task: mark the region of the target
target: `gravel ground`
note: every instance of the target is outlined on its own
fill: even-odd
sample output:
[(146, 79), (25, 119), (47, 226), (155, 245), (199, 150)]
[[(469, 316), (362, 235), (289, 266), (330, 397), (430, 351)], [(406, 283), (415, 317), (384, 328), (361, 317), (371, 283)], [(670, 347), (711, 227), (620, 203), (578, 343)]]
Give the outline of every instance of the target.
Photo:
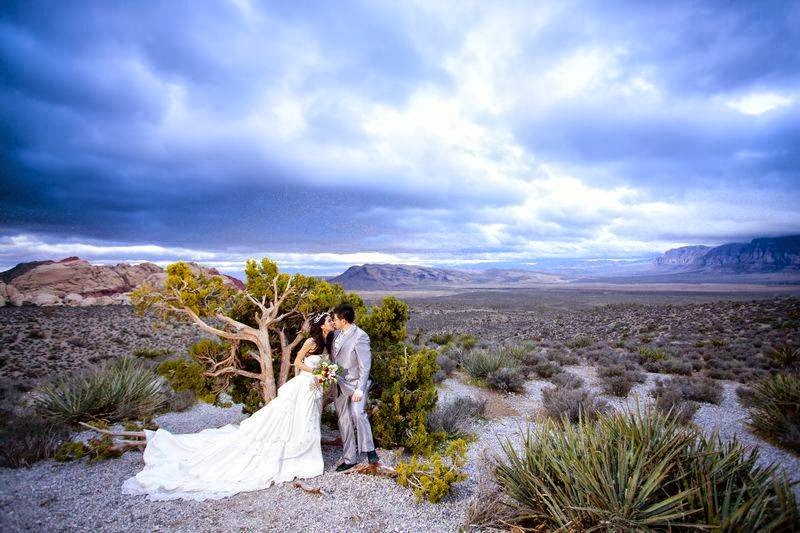
[[(319, 495), (308, 493), (287, 483), (256, 492), (239, 494), (223, 500), (202, 502), (180, 501), (152, 502), (141, 496), (132, 497), (119, 493), (122, 482), (142, 468), (141, 452), (129, 452), (117, 459), (91, 464), (84, 461), (69, 463), (44, 461), (26, 469), (0, 469), (0, 531), (46, 530), (51, 531), (93, 530), (110, 532), (136, 529), (150, 531), (309, 531), (455, 531), (461, 523), (470, 492), (462, 489), (449, 496), (443, 504), (417, 503), (412, 493), (391, 480), (372, 476), (338, 474), (333, 471), (341, 456), (340, 446), (322, 446), (326, 472), (320, 477), (302, 481), (308, 487), (319, 487), (325, 494)], [(174, 432), (189, 432), (240, 421), (243, 417), (238, 406), (225, 409), (198, 403), (186, 412), (166, 414), (156, 419), (159, 426)], [(379, 450), (384, 464), (394, 464), (396, 459), (393, 453)], [(336, 436), (326, 427), (324, 437)]]
[[(541, 390), (551, 384), (546, 380), (528, 380), (525, 393), (504, 395), (468, 384), (456, 378), (449, 378), (440, 385), (440, 402), (466, 396), (506, 404), (516, 415), (476, 421), (474, 429), (478, 439), (470, 445), (466, 470), (470, 478), (456, 487), (441, 504), (417, 503), (411, 492), (387, 479), (361, 475), (344, 475), (333, 472), (342, 452), (338, 446), (322, 446), (326, 467), (323, 476), (304, 481), (305, 486), (321, 488), (325, 495), (315, 495), (286, 484), (217, 501), (197, 502), (176, 501), (152, 502), (143, 497), (132, 497), (119, 493), (122, 482), (142, 467), (141, 452), (130, 452), (118, 459), (92, 464), (83, 461), (73, 463), (41, 462), (28, 469), (0, 469), (0, 531), (44, 530), (60, 531), (77, 530), (126, 531), (132, 528), (155, 531), (303, 531), (312, 529), (321, 531), (456, 531), (463, 522), (466, 511), (489, 457), (498, 453), (504, 441), (518, 442), (520, 433), (533, 422), (541, 404)], [(695, 423), (706, 432), (717, 431), (724, 441), (736, 438), (749, 448), (759, 447), (761, 465), (775, 464), (792, 479), (800, 480), (800, 458), (764, 442), (746, 430), (746, 413), (736, 400), (736, 383), (724, 382), (724, 401), (718, 406), (704, 403), (695, 416)], [(201, 403), (184, 412), (166, 414), (157, 419), (159, 426), (179, 434), (241, 421), (244, 417), (238, 407), (221, 408)], [(662, 374), (647, 374), (647, 383), (636, 386), (627, 400), (603, 396), (616, 409), (635, 408), (636, 402), (649, 401), (648, 391)], [(594, 367), (568, 365), (567, 370), (583, 378), (589, 388), (599, 394), (599, 384)], [(394, 465), (397, 459), (392, 452), (378, 450), (385, 464)], [(335, 432), (323, 426), (325, 439), (335, 436)]]

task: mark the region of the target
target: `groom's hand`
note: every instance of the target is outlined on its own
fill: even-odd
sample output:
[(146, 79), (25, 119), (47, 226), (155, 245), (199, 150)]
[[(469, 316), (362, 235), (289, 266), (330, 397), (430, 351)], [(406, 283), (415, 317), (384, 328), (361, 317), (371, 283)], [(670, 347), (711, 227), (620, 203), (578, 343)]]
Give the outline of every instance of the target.
[(363, 394), (359, 389), (355, 389), (351, 397), (351, 400), (356, 403), (361, 401)]

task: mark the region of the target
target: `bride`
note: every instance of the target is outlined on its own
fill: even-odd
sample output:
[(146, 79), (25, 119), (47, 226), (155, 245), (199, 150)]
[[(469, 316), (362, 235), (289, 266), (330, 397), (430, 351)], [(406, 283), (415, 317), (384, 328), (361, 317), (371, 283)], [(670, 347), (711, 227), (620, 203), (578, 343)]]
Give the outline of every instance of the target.
[(173, 434), (163, 429), (146, 431), (147, 443), (143, 456), (145, 468), (123, 483), (123, 494), (146, 494), (153, 500), (187, 499), (198, 500), (223, 498), (241, 492), (257, 490), (296, 478), (309, 478), (321, 475), (324, 469), (320, 439), (320, 422), (322, 390), (312, 373), (329, 347), (327, 341), (334, 328), (331, 314), (321, 312), (312, 318), (310, 338), (305, 341), (294, 362), (298, 374), (280, 387), (276, 398), (238, 425), (229, 425), (216, 429), (207, 429), (191, 434)]

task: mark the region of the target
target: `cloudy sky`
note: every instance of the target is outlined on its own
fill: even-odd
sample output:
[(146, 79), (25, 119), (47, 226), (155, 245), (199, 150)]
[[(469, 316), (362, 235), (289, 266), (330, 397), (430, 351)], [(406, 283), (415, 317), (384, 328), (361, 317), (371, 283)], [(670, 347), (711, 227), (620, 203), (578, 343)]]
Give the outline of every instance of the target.
[(287, 270), (336, 274), (352, 263), (395, 262), (449, 266), (534, 266), (542, 258), (642, 257), (684, 244), (711, 244), (800, 232), (800, 2), (533, 2), (275, 2), (221, 1), (151, 2), (4, 2), (0, 15), (0, 180), (0, 270), (22, 261), (78, 255), (96, 262), (193, 259), (236, 273), (245, 258), (269, 256)]

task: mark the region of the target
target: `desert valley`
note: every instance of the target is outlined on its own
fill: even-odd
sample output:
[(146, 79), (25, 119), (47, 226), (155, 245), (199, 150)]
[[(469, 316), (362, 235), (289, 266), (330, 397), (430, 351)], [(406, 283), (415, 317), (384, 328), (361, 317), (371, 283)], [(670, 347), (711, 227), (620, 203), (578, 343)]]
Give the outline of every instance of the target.
[[(458, 482), (439, 504), (420, 500), (389, 478), (333, 474), (339, 451), (336, 445), (323, 445), (326, 474), (306, 482), (308, 491), (288, 483), (214, 502), (156, 502), (120, 494), (121, 483), (141, 467), (141, 452), (135, 450), (107, 460), (41, 461), (15, 468), (12, 443), (25, 424), (14, 420), (43, 384), (58, 377), (91, 370), (118, 359), (133, 358), (152, 370), (172, 358), (187, 358), (188, 347), (209, 336), (188, 323), (164, 323), (152, 315), (138, 316), (127, 302), (128, 292), (147, 279), (156, 284), (166, 276), (158, 266), (100, 267), (72, 258), (19, 267), (4, 274), (6, 306), (0, 308), (0, 359), (5, 467), (0, 470), (0, 507), (3, 531), (97, 529), (111, 532), (135, 529), (189, 531), (238, 530), (338, 530), (333, 524), (347, 519), (357, 531), (445, 531), (506, 528), (515, 520), (506, 507), (491, 507), (509, 498), (499, 490), (491, 467), (507, 442), (519, 444), (526, 430), (584, 409), (585, 413), (632, 412), (654, 406), (682, 416), (687, 427), (758, 452), (754, 466), (771, 469), (792, 483), (800, 481), (797, 428), (773, 437), (754, 426), (750, 387), (771, 376), (795, 372), (800, 361), (800, 285), (791, 281), (794, 269), (781, 267), (778, 282), (765, 283), (764, 272), (743, 276), (738, 283), (712, 283), (689, 275), (680, 283), (650, 276), (640, 283), (614, 278), (564, 281), (563, 274), (541, 273), (519, 277), (504, 288), (489, 272), (476, 282), (474, 273), (384, 265), (354, 267), (338, 280), (361, 294), (369, 307), (392, 294), (408, 303), (407, 346), (436, 350), (438, 403), (428, 420), (429, 427), (468, 436), (464, 481)], [(240, 405), (229, 400), (209, 404), (178, 393), (151, 424), (181, 433), (238, 422), (247, 416)], [(404, 459), (403, 449), (379, 449), (382, 463), (391, 467)], [(337, 438), (336, 424), (323, 416), (323, 440)], [(94, 433), (73, 428), (72, 439), (87, 441)], [(239, 291), (242, 283), (226, 277), (224, 282)], [(192, 266), (198, 274), (213, 276), (218, 273)], [(358, 512), (346, 511), (354, 500), (358, 502)], [(796, 402), (785, 407), (796, 414)]]

